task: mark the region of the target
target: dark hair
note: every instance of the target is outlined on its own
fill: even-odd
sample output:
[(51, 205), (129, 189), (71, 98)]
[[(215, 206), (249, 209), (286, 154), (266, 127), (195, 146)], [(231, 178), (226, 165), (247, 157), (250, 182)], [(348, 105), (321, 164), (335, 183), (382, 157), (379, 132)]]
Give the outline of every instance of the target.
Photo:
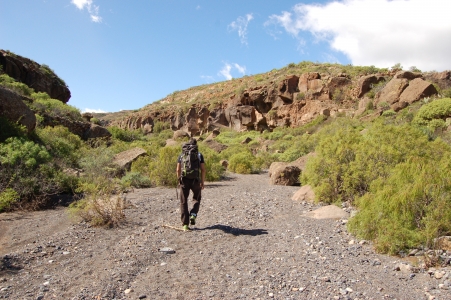
[(188, 143), (193, 145), (197, 145), (197, 140), (195, 138), (191, 138)]

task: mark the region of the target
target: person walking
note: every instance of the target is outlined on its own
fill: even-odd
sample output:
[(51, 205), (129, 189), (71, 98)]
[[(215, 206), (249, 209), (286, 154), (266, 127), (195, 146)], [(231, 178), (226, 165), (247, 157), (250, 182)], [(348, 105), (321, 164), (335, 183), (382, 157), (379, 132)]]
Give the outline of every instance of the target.
[[(192, 138), (182, 146), (182, 152), (177, 161), (176, 175), (178, 179), (180, 192), (180, 203), (182, 228), (185, 232), (189, 230), (189, 224), (194, 225), (196, 224), (196, 220), (199, 210), (201, 199), (201, 192), (204, 186), (206, 175), (206, 169), (203, 155), (199, 152), (196, 139)], [(193, 199), (194, 203), (192, 208), (188, 211), (188, 198), (191, 190), (193, 193)]]

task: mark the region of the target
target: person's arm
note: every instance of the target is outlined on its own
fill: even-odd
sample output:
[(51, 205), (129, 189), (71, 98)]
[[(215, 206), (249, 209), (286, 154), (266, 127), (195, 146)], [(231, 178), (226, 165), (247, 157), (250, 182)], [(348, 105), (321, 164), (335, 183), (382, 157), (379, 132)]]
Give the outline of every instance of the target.
[(201, 171), (201, 188), (204, 189), (204, 185), (206, 176), (206, 170), (205, 163), (201, 163), (200, 165)]

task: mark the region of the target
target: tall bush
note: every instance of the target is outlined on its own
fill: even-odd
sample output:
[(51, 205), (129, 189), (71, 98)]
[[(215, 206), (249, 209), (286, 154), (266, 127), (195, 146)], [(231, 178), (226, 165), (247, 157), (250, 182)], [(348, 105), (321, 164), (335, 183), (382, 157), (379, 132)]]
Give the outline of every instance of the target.
[[(359, 213), (349, 221), (349, 229), (355, 234), (365, 239), (373, 240), (378, 251), (394, 254), (401, 250), (420, 247), (433, 247), (434, 239), (438, 237), (451, 234), (451, 180), (449, 176), (449, 171), (451, 167), (450, 153), (449, 149), (440, 161), (437, 157), (412, 157), (394, 167), (392, 174), (387, 178), (379, 178), (374, 181), (369, 192), (356, 201), (359, 208)], [(433, 145), (443, 149), (443, 145)]]

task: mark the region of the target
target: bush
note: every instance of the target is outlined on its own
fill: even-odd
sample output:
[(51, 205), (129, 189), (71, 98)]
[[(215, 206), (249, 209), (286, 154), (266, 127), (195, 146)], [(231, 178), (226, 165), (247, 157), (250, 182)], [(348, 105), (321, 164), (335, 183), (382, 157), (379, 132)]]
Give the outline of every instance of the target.
[(221, 159), (219, 154), (218, 154), (213, 150), (206, 146), (204, 148), (203, 144), (199, 144), (199, 150), (202, 154), (204, 156), (206, 171), (206, 181), (213, 182), (211, 181), (216, 181), (220, 180), (222, 176), (223, 176), (225, 171), (220, 162)]
[(385, 178), (390, 174), (391, 168), (404, 161), (409, 157), (417, 155), (423, 156), (427, 153), (424, 149), (429, 149), (428, 138), (419, 130), (407, 125), (399, 126), (374, 124), (363, 136), (358, 128), (340, 126), (334, 125), (333, 131), (325, 133), (316, 149), (317, 156), (310, 159), (302, 175), (301, 182), (305, 182), (314, 186), (315, 193), (318, 201), (330, 203), (337, 201), (354, 201), (355, 197), (364, 195), (369, 189), (371, 182), (378, 178)]
[(152, 159), (149, 165), (150, 175), (150, 180), (152, 184), (159, 186), (164, 186), (177, 187), (178, 181), (176, 174), (177, 159), (181, 152), (180, 146), (174, 146), (172, 147), (165, 147), (160, 149), (158, 155)]
[[(12, 137), (7, 139), (4, 143), (0, 144), (0, 193), (4, 193), (10, 189), (14, 190), (19, 196), (16, 202), (17, 206), (36, 208), (42, 205), (46, 205), (48, 200), (50, 200), (49, 196), (62, 192), (64, 188), (66, 177), (61, 172), (59, 167), (51, 162), (51, 156), (44, 147), (24, 138)], [(4, 196), (11, 195), (8, 191)]]
[[(451, 181), (449, 177), (449, 170), (451, 166), (450, 153), (449, 149), (441, 153), (445, 156), (423, 157), (413, 157), (395, 167), (390, 177), (377, 179), (371, 186), (370, 192), (356, 201), (361, 211), (349, 221), (349, 229), (355, 234), (366, 239), (373, 240), (378, 251), (394, 254), (402, 250), (421, 247), (434, 247), (433, 240), (438, 237), (451, 234)], [(434, 143), (436, 147), (443, 149), (445, 146)], [(441, 161), (437, 161), (437, 157), (442, 157)]]
[(14, 79), (6, 74), (1, 74), (0, 77), (0, 85), (10, 89), (24, 96), (31, 96), (34, 91), (33, 89), (29, 87), (25, 84), (18, 82)]
[(258, 173), (261, 171), (260, 164), (259, 166), (257, 159), (250, 152), (246, 151), (241, 153), (235, 154), (231, 157), (229, 161), (228, 170), (235, 173), (244, 174)]
[(431, 102), (422, 106), (418, 111), (413, 120), (413, 123), (422, 126), (430, 126), (431, 121), (439, 119), (445, 121), (445, 119), (451, 117), (451, 98), (441, 98), (443, 99), (438, 99)]
[(6, 189), (0, 192), (0, 212), (2, 212), (6, 210), (14, 203), (18, 200), (19, 200), (19, 195), (15, 190), (10, 188), (6, 188)]
[(113, 158), (113, 152), (108, 148), (101, 146), (101, 147), (90, 149), (82, 149), (82, 157), (79, 162), (84, 172), (77, 187), (76, 192), (80, 193), (82, 197), (79, 201), (72, 203), (70, 206), (71, 213), (94, 225), (101, 225), (114, 226), (119, 224), (125, 218), (124, 211), (124, 203), (122, 199), (119, 195), (120, 189), (114, 178), (119, 172), (116, 166), (112, 164)]
[(39, 128), (36, 131), (37, 135), (42, 141), (46, 145), (46, 149), (51, 153), (54, 158), (57, 158), (63, 162), (65, 166), (76, 167), (80, 158), (81, 154), (79, 150), (83, 147), (83, 143), (80, 137), (70, 132), (67, 127), (60, 126), (51, 127)]
[(38, 93), (33, 93), (31, 96), (34, 100), (32, 104), (31, 103), (31, 108), (35, 113), (43, 115), (47, 114), (52, 117), (59, 117), (68, 118), (72, 120), (80, 121), (84, 120), (81, 115), (80, 110), (72, 106), (66, 104), (59, 100), (51, 99), (47, 93), (40, 92)]
[(149, 177), (137, 172), (128, 172), (125, 176), (121, 178), (121, 182), (125, 187), (129, 187), (142, 188), (149, 187), (151, 186), (151, 182)]
[(139, 130), (128, 130), (120, 128), (116, 126), (113, 126), (108, 128), (109, 132), (111, 133), (113, 138), (126, 142), (131, 142), (136, 140), (140, 140), (144, 139), (144, 135), (142, 131), (143, 130), (137, 129)]

